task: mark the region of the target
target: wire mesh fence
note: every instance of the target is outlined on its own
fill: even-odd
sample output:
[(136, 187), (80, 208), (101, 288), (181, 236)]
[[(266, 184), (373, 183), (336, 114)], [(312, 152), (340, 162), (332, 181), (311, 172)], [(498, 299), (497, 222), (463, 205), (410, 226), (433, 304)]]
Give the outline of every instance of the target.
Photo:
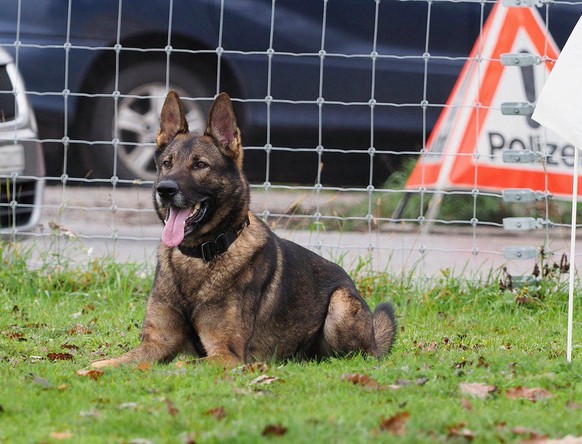
[[(494, 23), (495, 10), (516, 10), (517, 4), (498, 5), (496, 1), (400, 0), (254, 0), (170, 0), (166, 2), (100, 1), (61, 1), (3, 0), (0, 22), (0, 105), (3, 109), (0, 130), (1, 229), (5, 237), (64, 250), (72, 237), (93, 249), (136, 259), (153, 258), (162, 227), (151, 206), (151, 190), (155, 174), (153, 156), (161, 106), (168, 89), (175, 89), (183, 99), (190, 129), (203, 133), (212, 99), (223, 90), (232, 97), (245, 148), (245, 169), (252, 185), (253, 210), (283, 235), (347, 265), (365, 262), (376, 268), (428, 276), (445, 268), (473, 274), (507, 266), (518, 274), (528, 273), (536, 263), (552, 261), (567, 249), (568, 207), (553, 197), (554, 179), (567, 183), (573, 148), (555, 143), (539, 128), (532, 137), (512, 136), (511, 130), (491, 130), (487, 142), (460, 140), (462, 148), (451, 152), (445, 137), (473, 123), (480, 134), (486, 117), (463, 121), (463, 109), (481, 115), (504, 116), (503, 128), (529, 124), (528, 113), (515, 106), (507, 114), (498, 100), (488, 100), (480, 80), (488, 80), (489, 70), (505, 66), (495, 50), (506, 28), (517, 25), (516, 37), (507, 48), (520, 60), (514, 64), (519, 81), (498, 87), (503, 101), (534, 105), (536, 95), (556, 55), (552, 48), (562, 46), (582, 11), (580, 1), (520, 2), (539, 19), (541, 40), (528, 26), (527, 19)], [(430, 180), (433, 159), (470, 159), (465, 182)], [(535, 154), (536, 165), (485, 173), (489, 164), (500, 160), (504, 149)], [(543, 185), (513, 201), (504, 185), (506, 176), (523, 177), (524, 190), (530, 188), (523, 172), (541, 171)], [(469, 71), (463, 99), (451, 100)], [(454, 178), (459, 166), (451, 165), (441, 177)], [(453, 114), (451, 126), (442, 126), (448, 112)], [(513, 222), (529, 226), (530, 231), (518, 230)], [(517, 215), (522, 221), (503, 221)], [(438, 128), (444, 141), (439, 147)], [(521, 59), (532, 56), (531, 65)]]

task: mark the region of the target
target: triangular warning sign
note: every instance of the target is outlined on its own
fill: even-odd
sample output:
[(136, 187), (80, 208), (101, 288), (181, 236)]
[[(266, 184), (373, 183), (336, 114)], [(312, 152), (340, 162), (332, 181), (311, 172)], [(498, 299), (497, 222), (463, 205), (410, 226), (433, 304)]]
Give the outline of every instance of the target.
[[(574, 147), (563, 139), (540, 126), (527, 115), (506, 115), (502, 113), (502, 103), (512, 102), (533, 104), (560, 52), (535, 8), (506, 8), (498, 2), (493, 8), (448, 100), (427, 142), (427, 149), (421, 155), (406, 184), (407, 190), (424, 189), (449, 190), (455, 189), (499, 191), (510, 188), (527, 188), (539, 191), (546, 191), (557, 196), (571, 196)], [(528, 150), (541, 153), (540, 161), (529, 164), (503, 163), (502, 151), (507, 149)], [(531, 54), (537, 62), (529, 66), (504, 66), (501, 62), (501, 54)]]

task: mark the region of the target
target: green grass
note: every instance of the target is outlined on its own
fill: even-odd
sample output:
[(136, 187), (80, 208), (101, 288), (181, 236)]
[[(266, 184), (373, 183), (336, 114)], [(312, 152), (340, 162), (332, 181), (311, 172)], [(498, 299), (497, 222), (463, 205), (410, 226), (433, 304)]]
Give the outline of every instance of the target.
[[(0, 443), (101, 443), (278, 442), (301, 443), (324, 442), (356, 443), (363, 442), (517, 442), (544, 435), (554, 438), (582, 435), (582, 366), (577, 348), (572, 365), (565, 362), (566, 293), (565, 276), (546, 278), (536, 290), (500, 291), (497, 275), (482, 283), (451, 276), (444, 270), (441, 278), (421, 285), (412, 279), (371, 272), (364, 266), (351, 271), (355, 280), (372, 307), (385, 298), (395, 302), (400, 322), (399, 338), (391, 355), (379, 361), (359, 356), (316, 363), (268, 363), (260, 368), (226, 369), (205, 363), (157, 365), (141, 369), (134, 367), (107, 369), (94, 379), (76, 373), (101, 356), (115, 356), (136, 345), (153, 270), (139, 266), (102, 260), (76, 266), (67, 263), (28, 270), (26, 253), (5, 245), (0, 248)], [(461, 382), (494, 385), (497, 389), (484, 400), (461, 393)], [(507, 396), (517, 387), (544, 389), (552, 396), (535, 402), (524, 398), (511, 399)], [(275, 379), (269, 384), (252, 383), (261, 374)], [(403, 430), (390, 423), (389, 418), (402, 418)], [(225, 417), (207, 412), (222, 407)], [(574, 332), (581, 331), (577, 316)]]

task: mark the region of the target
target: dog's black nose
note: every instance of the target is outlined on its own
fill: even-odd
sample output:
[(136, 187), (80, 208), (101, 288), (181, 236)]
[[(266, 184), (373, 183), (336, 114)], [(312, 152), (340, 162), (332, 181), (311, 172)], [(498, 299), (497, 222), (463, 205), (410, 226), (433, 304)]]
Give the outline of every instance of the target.
[(163, 180), (157, 185), (156, 190), (158, 194), (162, 198), (171, 198), (177, 194), (179, 190), (178, 184), (172, 180)]

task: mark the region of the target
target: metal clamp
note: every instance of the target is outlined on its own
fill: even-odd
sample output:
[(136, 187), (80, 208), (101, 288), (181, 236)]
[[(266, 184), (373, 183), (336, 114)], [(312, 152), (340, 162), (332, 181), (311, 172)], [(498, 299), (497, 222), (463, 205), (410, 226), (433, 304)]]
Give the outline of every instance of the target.
[(507, 53), (501, 54), (501, 64), (504, 66), (515, 66), (519, 67), (532, 66), (541, 63), (541, 58), (533, 54), (524, 52), (525, 53)]
[(505, 247), (503, 250), (504, 258), (509, 260), (514, 259), (532, 259), (537, 257), (539, 251), (536, 247), (526, 246), (515, 246), (513, 247)]
[(538, 286), (540, 283), (540, 279), (532, 275), (521, 275), (517, 276), (511, 276), (511, 283), (513, 288), (517, 288), (530, 287)]
[(503, 189), (502, 192), (502, 198), (504, 202), (509, 203), (529, 203), (538, 201), (542, 201), (545, 197), (549, 197), (549, 195), (545, 193), (528, 189)]
[(541, 218), (525, 217), (507, 217), (503, 219), (503, 226), (505, 230), (510, 231), (526, 231), (543, 228), (549, 225), (545, 220)]
[(542, 0), (503, 0), (502, 2), (503, 6), (508, 7), (529, 7), (533, 6), (540, 7), (544, 4)]
[(503, 162), (508, 163), (532, 163), (538, 159), (541, 158), (540, 154), (531, 150), (517, 149), (506, 149), (502, 151), (502, 158)]
[(521, 116), (526, 115), (531, 115), (534, 110), (534, 105), (528, 102), (507, 102), (501, 104), (501, 111), (503, 115), (517, 115)]

